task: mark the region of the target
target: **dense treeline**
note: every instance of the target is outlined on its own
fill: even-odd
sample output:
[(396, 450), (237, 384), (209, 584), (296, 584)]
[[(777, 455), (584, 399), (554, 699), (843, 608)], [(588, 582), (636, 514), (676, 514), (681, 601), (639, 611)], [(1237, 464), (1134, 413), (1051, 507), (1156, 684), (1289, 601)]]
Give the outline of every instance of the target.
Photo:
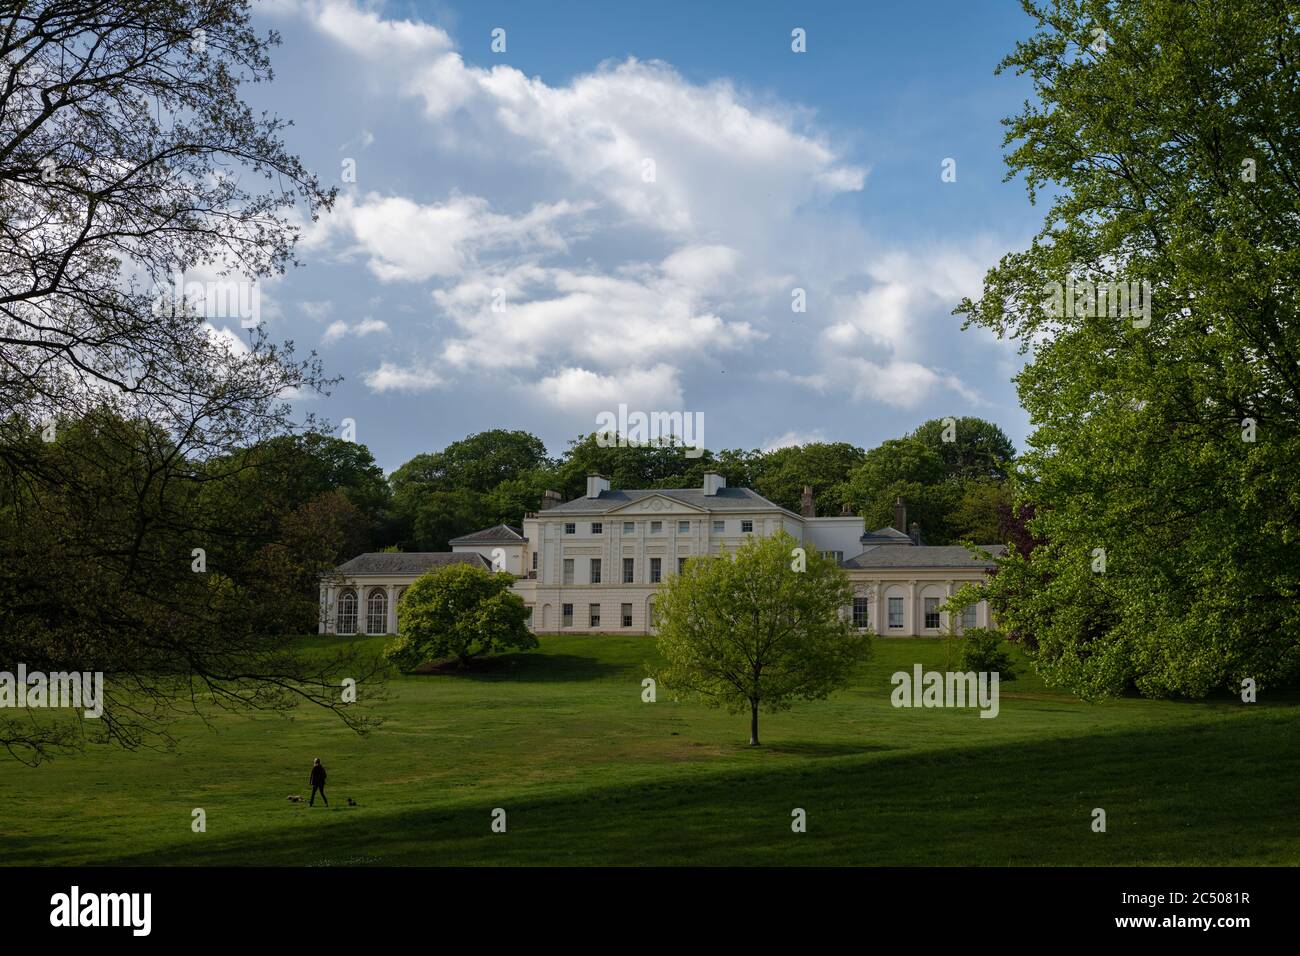
[(943, 441), (943, 421), (928, 422), (913, 433), (866, 451), (846, 443), (816, 443), (767, 451), (730, 450), (688, 458), (679, 446), (603, 447), (590, 435), (574, 441), (560, 457), (551, 459), (540, 439), (521, 431), (489, 430), (413, 458), (386, 478), (366, 446), (321, 434), (284, 435), (201, 461), (189, 461), (155, 428), (102, 412), (76, 422), (58, 422), (50, 438), (12, 421), (3, 432), (8, 457), (24, 457), (24, 472), (5, 475), (0, 527), (7, 568), (23, 568), (2, 582), (14, 620), (38, 627), (68, 608), (70, 579), (57, 568), (81, 568), (74, 592), (86, 600), (86, 617), (120, 600), (141, 574), (174, 595), (176, 608), (214, 601), (236, 602), (250, 631), (298, 633), (315, 629), (319, 574), (366, 550), (446, 550), (451, 538), (498, 523), (518, 523), (551, 488), (567, 499), (583, 494), (588, 472), (606, 474), (616, 488), (697, 487), (711, 468), (796, 512), (804, 485), (815, 488), (818, 514), (835, 516), (846, 506), (876, 527), (892, 522), (892, 502), (902, 494), (928, 543), (1002, 540), (1003, 482), (1015, 449), (996, 426), (972, 417), (955, 421), (952, 441)]
[(419, 454), (394, 471), (387, 482), (366, 447), (326, 437), (280, 441), (241, 453), (254, 468), (237, 495), (250, 499), (254, 522), (268, 530), (267, 546), (284, 536), (284, 521), (329, 523), (338, 558), (367, 548), (415, 551), (445, 550), (454, 537), (498, 523), (518, 524), (525, 512), (536, 511), (545, 490), (555, 490), (566, 500), (583, 494), (588, 473), (606, 474), (615, 488), (700, 487), (705, 470), (718, 470), (731, 485), (749, 486), (784, 507), (798, 512), (803, 486), (813, 487), (819, 515), (836, 515), (846, 507), (875, 527), (891, 523), (894, 499), (906, 497), (910, 518), (920, 523), (927, 543), (1001, 541), (1003, 514), (1009, 502), (1002, 489), (1015, 449), (997, 426), (976, 418), (961, 418), (949, 424), (937, 419), (868, 451), (846, 443), (814, 443), (766, 451), (733, 449), (687, 457), (681, 448), (664, 444), (626, 447), (601, 445), (593, 434), (578, 438), (558, 458), (550, 458), (542, 441), (528, 432), (497, 429), (477, 433), (435, 452)]

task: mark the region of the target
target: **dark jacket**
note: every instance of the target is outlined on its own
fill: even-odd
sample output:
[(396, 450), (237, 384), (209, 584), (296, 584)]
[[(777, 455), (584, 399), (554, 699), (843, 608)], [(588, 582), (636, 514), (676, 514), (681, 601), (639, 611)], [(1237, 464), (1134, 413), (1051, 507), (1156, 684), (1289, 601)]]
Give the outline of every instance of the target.
[(309, 784), (314, 787), (323, 787), (326, 779), (326, 773), (323, 765), (313, 765), (309, 779)]

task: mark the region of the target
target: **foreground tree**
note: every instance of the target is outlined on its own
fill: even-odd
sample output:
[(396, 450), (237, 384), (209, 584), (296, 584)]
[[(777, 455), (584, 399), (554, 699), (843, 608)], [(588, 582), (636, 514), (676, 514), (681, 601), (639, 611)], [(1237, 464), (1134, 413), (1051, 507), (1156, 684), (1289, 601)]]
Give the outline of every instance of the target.
[(855, 630), (842, 613), (854, 597), (846, 576), (833, 561), (802, 550), (795, 539), (785, 533), (744, 543), (732, 556), (692, 559), (681, 574), (668, 578), (655, 599), (659, 650), (668, 665), (656, 676), (668, 688), (695, 694), (707, 705), (750, 714), (750, 745), (759, 746), (759, 710), (786, 710), (797, 700), (822, 699), (847, 682), (855, 667), (870, 656), (869, 636)]
[(399, 603), (398, 637), (386, 650), (386, 656), (405, 671), (438, 659), (455, 658), (461, 668), (467, 667), (473, 658), (506, 648), (529, 649), (539, 645), (527, 625), (527, 609), (521, 598), (510, 590), (515, 577), (505, 572), (496, 573), (468, 564), (451, 564), (420, 576), (404, 593)]
[[(982, 298), (959, 306), (967, 321), (1019, 340), (1032, 357), (1016, 381), (1035, 428), (1017, 478), (1019, 498), (1037, 506), (1029, 529), (1035, 546), (1004, 558), (987, 591), (1005, 629), (1036, 649), (1037, 667), (1048, 680), (1089, 696), (1114, 695), (1134, 686), (1144, 694), (1199, 697), (1250, 678), (1262, 686), (1291, 680), (1300, 668), (1300, 498), (1300, 262), (1300, 4), (1293, 0), (1245, 0), (1230, 4), (1176, 0), (1055, 0), (1025, 4), (1038, 27), (1002, 64), (1032, 78), (1038, 97), (1008, 122), (1010, 175), (1024, 175), (1031, 194), (1049, 186), (1053, 199), (1042, 230), (1028, 249), (1006, 256), (986, 277)], [(1111, 283), (1123, 283), (1130, 307), (1117, 309)]]
[[(204, 696), (220, 706), (278, 708), (306, 698), (354, 721), (337, 698), (337, 674), (364, 679), (364, 668), (354, 662), (308, 664), (285, 640), (253, 631), (248, 564), (205, 560), (200, 552), (235, 549), (242, 526), (217, 495), (201, 496), (200, 487), (229, 478), (219, 461), (234, 445), (261, 442), (292, 428), (286, 394), (319, 392), (326, 384), (316, 361), (296, 362), (290, 345), (276, 346), (257, 328), (218, 331), (205, 317), (256, 325), (255, 282), (291, 266), (299, 222), (312, 218), (333, 199), (278, 138), (284, 121), (251, 110), (239, 95), (241, 83), (271, 79), (267, 50), (277, 39), (254, 34), (244, 0), (19, 0), (0, 11), (0, 409), (0, 665), (22, 662), (48, 671), (101, 670), (111, 673), (104, 719), (84, 722), (46, 721), (34, 713), (0, 715), (0, 744), (29, 761), (82, 740), (84, 734), (134, 747), (165, 731), (166, 720), (195, 709)], [(212, 301), (159, 294), (195, 269), (214, 281)]]

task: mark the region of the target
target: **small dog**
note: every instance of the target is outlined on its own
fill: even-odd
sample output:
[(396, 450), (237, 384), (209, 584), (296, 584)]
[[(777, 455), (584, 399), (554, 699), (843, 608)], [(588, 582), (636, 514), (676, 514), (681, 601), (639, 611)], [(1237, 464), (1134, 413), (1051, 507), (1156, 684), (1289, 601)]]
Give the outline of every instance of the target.
[(357, 806), (357, 803), (349, 796), (346, 800), (346, 804), (349, 806)]
[(303, 802), (303, 797), (299, 795), (288, 795), (288, 802), (299, 803)]

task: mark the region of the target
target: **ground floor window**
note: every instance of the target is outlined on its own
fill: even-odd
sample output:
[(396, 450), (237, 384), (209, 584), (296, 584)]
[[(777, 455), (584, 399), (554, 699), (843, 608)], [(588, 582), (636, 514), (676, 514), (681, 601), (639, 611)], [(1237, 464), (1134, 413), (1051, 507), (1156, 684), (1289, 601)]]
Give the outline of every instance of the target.
[(621, 610), (622, 626), (627, 628), (632, 626), (632, 604), (628, 603), (621, 604)]
[(928, 629), (936, 629), (940, 627), (941, 622), (939, 608), (939, 599), (936, 597), (927, 597), (923, 599), (924, 601), (924, 626)]
[(380, 588), (375, 588), (370, 592), (367, 602), (367, 634), (384, 634), (387, 629), (387, 616), (388, 604), (386, 592)]
[(571, 627), (573, 623), (573, 605), (568, 603), (562, 605), (562, 627)]
[(861, 629), (868, 627), (869, 623), (869, 609), (868, 598), (864, 597), (855, 597), (853, 601), (852, 618), (854, 627)]
[(892, 629), (901, 629), (904, 625), (903, 597), (888, 597), (888, 626)]
[(355, 591), (349, 588), (343, 590), (337, 599), (336, 628), (338, 633), (348, 635), (356, 633), (358, 624), (358, 599)]
[(601, 621), (600, 604), (589, 604), (589, 626), (594, 628), (600, 626)]
[(962, 609), (961, 618), (961, 624), (963, 631), (977, 627), (977, 605), (971, 604)]

